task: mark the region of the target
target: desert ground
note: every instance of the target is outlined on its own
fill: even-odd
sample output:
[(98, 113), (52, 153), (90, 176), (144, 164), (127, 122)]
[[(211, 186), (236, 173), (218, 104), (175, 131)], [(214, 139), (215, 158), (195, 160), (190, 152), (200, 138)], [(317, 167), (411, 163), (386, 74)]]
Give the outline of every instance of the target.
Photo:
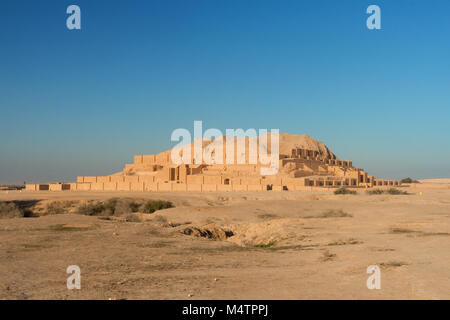
[[(0, 202), (13, 203), (39, 217), (0, 219), (0, 299), (450, 299), (450, 180), (435, 180), (400, 187), (408, 195), (368, 194), (361, 188), (356, 195), (335, 195), (332, 190), (314, 191), (193, 193), (115, 192), (37, 192), (1, 191)], [(87, 215), (77, 213), (77, 205), (105, 201), (112, 198), (145, 201), (149, 199), (171, 201), (175, 207), (150, 213), (135, 213), (131, 215)], [(378, 265), (381, 270), (381, 290), (369, 290), (365, 284), (369, 275), (365, 272), (369, 265)], [(66, 267), (77, 264), (81, 270), (81, 290), (68, 290)]]

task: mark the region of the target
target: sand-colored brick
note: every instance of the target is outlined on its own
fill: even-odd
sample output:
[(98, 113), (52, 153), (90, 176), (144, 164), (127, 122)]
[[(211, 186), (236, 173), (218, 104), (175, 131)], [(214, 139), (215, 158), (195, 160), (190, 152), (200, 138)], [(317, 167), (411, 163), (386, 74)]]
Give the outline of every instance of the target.
[(89, 183), (77, 183), (76, 189), (79, 191), (90, 191), (91, 189), (91, 184)]
[(99, 182), (95, 183), (91, 183), (91, 191), (104, 191), (104, 183), (102, 182)]
[(130, 182), (130, 190), (133, 191), (144, 191), (144, 182)]
[(204, 176), (204, 178), (203, 182), (205, 185), (208, 184), (221, 184), (222, 182), (222, 178), (219, 176)]
[(25, 191), (38, 191), (37, 186), (36, 184), (26, 184), (25, 187)]
[(217, 191), (233, 191), (232, 186), (233, 185), (229, 185), (219, 184), (221, 185), (217, 185)]
[(130, 182), (117, 182), (117, 190), (120, 191), (130, 191)]
[(137, 176), (124, 176), (124, 182), (139, 182), (139, 177)]
[(104, 183), (104, 191), (117, 191), (117, 183), (115, 182), (106, 182), (108, 183)]
[(190, 175), (188, 176), (187, 177), (187, 184), (203, 184), (204, 182), (204, 177), (202, 176)]
[(170, 183), (158, 183), (158, 191), (172, 191), (172, 185), (174, 184)]
[(112, 182), (111, 181), (111, 180), (110, 176), (97, 176), (97, 182), (102, 183)]
[(172, 187), (172, 191), (187, 191), (187, 184), (183, 183), (174, 183)]
[(158, 184), (156, 183), (144, 183), (144, 191), (147, 191), (154, 192), (158, 191)]
[(210, 192), (217, 191), (217, 184), (203, 184), (202, 187), (202, 191), (206, 192)]
[(245, 185), (232, 184), (232, 190), (235, 191), (248, 191), (248, 187), (249, 186)]
[(111, 176), (110, 177), (110, 181), (113, 182), (118, 182), (116, 183), (124, 182), (124, 176), (122, 175), (113, 175)]
[(266, 187), (262, 185), (248, 185), (248, 191), (262, 191), (266, 190)]
[(202, 185), (200, 184), (187, 184), (187, 191), (202, 191)]

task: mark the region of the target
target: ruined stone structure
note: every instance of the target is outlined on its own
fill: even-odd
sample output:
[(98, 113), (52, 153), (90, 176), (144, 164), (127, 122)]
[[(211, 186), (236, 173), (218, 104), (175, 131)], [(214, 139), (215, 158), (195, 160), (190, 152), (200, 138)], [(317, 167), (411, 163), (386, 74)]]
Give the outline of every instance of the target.
[[(261, 175), (261, 168), (270, 166), (261, 164), (259, 152), (252, 156), (249, 150), (252, 142), (259, 146), (259, 138), (223, 138), (234, 139), (232, 156), (233, 164), (227, 164), (225, 148), (227, 144), (224, 142), (222, 155), (212, 148), (212, 157), (223, 157), (220, 164), (208, 164), (203, 161), (198, 164), (194, 164), (194, 144), (190, 145), (192, 151), (190, 164), (175, 165), (171, 158), (171, 150), (154, 155), (135, 155), (133, 164), (126, 164), (123, 171), (107, 176), (78, 176), (77, 182), (69, 183), (32, 184), (26, 185), (26, 190), (33, 191), (47, 190), (52, 191), (150, 191), (272, 191), (295, 190), (309, 190), (317, 188), (335, 188), (343, 186), (355, 188), (368, 188), (372, 187), (399, 186), (399, 181), (374, 178), (362, 169), (354, 167), (351, 161), (338, 159), (325, 145), (306, 135), (279, 134), (279, 143), (278, 172), (274, 175)], [(212, 140), (203, 140), (202, 145), (203, 151), (211, 146)], [(238, 139), (243, 139), (243, 143), (239, 146)], [(270, 155), (270, 147), (266, 152)], [(251, 160), (258, 159), (257, 163)]]

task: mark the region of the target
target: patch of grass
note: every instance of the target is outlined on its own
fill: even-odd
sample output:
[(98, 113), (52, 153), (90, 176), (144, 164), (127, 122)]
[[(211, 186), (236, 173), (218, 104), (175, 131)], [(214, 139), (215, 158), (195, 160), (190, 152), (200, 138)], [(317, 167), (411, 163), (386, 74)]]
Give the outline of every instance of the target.
[(343, 195), (350, 194), (354, 195), (358, 193), (357, 192), (352, 190), (350, 190), (344, 187), (341, 187), (333, 192), (335, 193), (333, 194), (338, 195)]
[(48, 215), (52, 215), (68, 213), (68, 208), (70, 208), (73, 204), (73, 202), (69, 201), (53, 201), (55, 202), (48, 203), (46, 207), (46, 214)]
[(337, 255), (330, 252), (327, 250), (325, 250), (320, 260), (324, 262), (333, 260), (336, 256)]
[(138, 203), (133, 201), (129, 203), (129, 206), (131, 210), (131, 212), (136, 213), (134, 212), (139, 212), (139, 209), (141, 205)]
[(315, 248), (319, 247), (319, 244), (299, 244), (295, 245), (288, 245), (272, 247), (271, 250), (277, 251), (296, 250), (312, 250)]
[(65, 208), (62, 206), (61, 202), (52, 202), (46, 205), (46, 214), (49, 215), (63, 214), (65, 212)]
[(26, 250), (37, 250), (42, 249), (51, 248), (52, 246), (48, 244), (24, 244), (23, 247)]
[(414, 230), (403, 228), (391, 228), (391, 231), (389, 232), (396, 234), (415, 233), (419, 232)]
[(319, 215), (315, 216), (307, 216), (304, 218), (333, 218), (348, 217), (352, 217), (354, 216), (346, 212), (341, 209), (340, 210), (336, 210), (332, 209), (333, 210), (328, 210), (324, 212)]
[(373, 189), (375, 190), (370, 190), (366, 191), (367, 194), (372, 195), (379, 195), (384, 194), (384, 191), (380, 189)]
[(153, 220), (153, 221), (163, 224), (167, 224), (168, 220), (164, 216), (158, 215), (154, 217)]
[(444, 232), (423, 232), (419, 235), (422, 236), (450, 236), (450, 233)]
[(137, 202), (130, 199), (123, 199), (113, 198), (102, 202), (100, 201), (93, 201), (83, 205), (78, 208), (78, 213), (91, 216), (121, 216), (129, 214), (129, 213), (138, 212), (141, 204)]
[(352, 239), (344, 240), (338, 240), (327, 244), (327, 246), (334, 246), (347, 245), (351, 245), (360, 244), (364, 242), (355, 239), (351, 238)]
[(173, 202), (168, 201), (156, 200), (149, 200), (141, 206), (140, 211), (144, 213), (154, 213), (155, 211), (165, 209), (174, 207), (172, 203)]
[(126, 215), (130, 213), (134, 213), (138, 212), (140, 207), (142, 203), (137, 202), (131, 199), (122, 199), (112, 198), (114, 199), (110, 199), (108, 203), (110, 208), (113, 210), (115, 216), (119, 216)]
[(407, 184), (414, 183), (421, 183), (417, 180), (415, 180), (409, 177), (407, 178), (405, 178), (401, 180), (401, 183), (409, 183)]
[(450, 233), (444, 232), (429, 232), (419, 231), (403, 228), (391, 228), (390, 233), (397, 234), (415, 234), (418, 236), (449, 236), (450, 234)]
[(91, 229), (88, 227), (79, 227), (69, 226), (61, 224), (57, 224), (59, 225), (54, 225), (49, 227), (50, 230), (60, 232), (65, 231), (69, 232), (76, 231), (85, 231)]
[(278, 217), (277, 215), (268, 213), (263, 213), (265, 214), (260, 214), (259, 213), (258, 218), (263, 219), (273, 219)]
[(384, 252), (392, 252), (396, 250), (392, 248), (374, 248), (371, 250), (375, 251)]
[(154, 242), (143, 244), (139, 244), (136, 246), (143, 248), (162, 248), (169, 247), (173, 245), (173, 242), (167, 241), (154, 241)]
[(409, 195), (410, 193), (400, 190), (396, 188), (391, 188), (387, 190), (377, 189), (365, 191), (369, 195), (379, 195), (383, 194), (398, 195)]
[(260, 248), (269, 248), (273, 247), (276, 243), (275, 241), (271, 241), (267, 243), (258, 244), (253, 247)]
[(146, 238), (150, 236), (157, 237), (166, 237), (169, 235), (165, 232), (163, 231), (166, 231), (159, 226), (154, 225), (144, 224), (143, 228), (138, 230), (137, 234), (142, 237)]
[(141, 218), (138, 215), (131, 213), (132, 214), (128, 214), (125, 219), (128, 222), (141, 222)]
[(396, 188), (391, 188), (387, 190), (386, 193), (392, 195), (408, 195), (409, 193), (405, 191), (400, 190)]
[(15, 218), (20, 218), (24, 217), (24, 213), (15, 203), (11, 202), (0, 202), (0, 219)]
[(78, 208), (78, 213), (81, 214), (91, 216), (100, 216), (98, 215), (105, 216), (110, 216), (114, 214), (114, 212), (112, 212), (102, 203), (98, 202), (94, 202), (92, 203), (88, 203), (84, 204), (79, 207)]
[(258, 250), (257, 248), (253, 247), (245, 247), (237, 245), (233, 243), (224, 243), (223, 245), (210, 247), (211, 246), (205, 247), (206, 246), (186, 247), (185, 249), (190, 251), (193, 253), (212, 254), (219, 255), (223, 255), (224, 252), (246, 252), (254, 250)]
[(106, 217), (100, 216), (97, 218), (101, 220), (109, 221), (114, 220), (110, 217)]
[(399, 261), (389, 261), (391, 262), (379, 263), (380, 267), (385, 268), (396, 267), (400, 267), (406, 265), (408, 265), (408, 263)]

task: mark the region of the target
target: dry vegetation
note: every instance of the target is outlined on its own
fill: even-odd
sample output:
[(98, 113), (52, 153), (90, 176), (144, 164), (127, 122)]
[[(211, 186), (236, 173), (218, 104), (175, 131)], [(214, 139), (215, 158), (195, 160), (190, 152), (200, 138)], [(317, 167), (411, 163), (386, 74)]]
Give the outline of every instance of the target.
[(339, 195), (344, 195), (348, 194), (355, 195), (358, 193), (356, 191), (350, 190), (344, 187), (341, 187), (334, 191), (334, 194)]
[[(446, 185), (421, 183), (397, 189), (408, 192), (409, 196), (396, 196), (397, 192), (383, 191), (384, 196), (377, 197), (361, 192), (356, 196), (335, 196), (332, 191), (261, 193), (254, 192), (218, 193), (117, 193), (49, 192), (37, 194), (21, 192), (0, 193), (0, 215), (6, 219), (0, 219), (0, 299), (184, 299), (194, 297), (200, 299), (416, 299), (448, 299), (450, 290), (448, 261), (450, 190)], [(67, 265), (78, 264), (82, 271), (82, 290), (68, 291), (65, 286)], [(366, 289), (367, 267), (375, 264), (382, 268), (382, 291)]]
[(380, 195), (384, 194), (395, 195), (406, 195), (411, 194), (406, 191), (400, 190), (396, 188), (390, 188), (386, 190), (379, 189), (375, 189), (366, 191), (367, 194), (372, 195)]
[(352, 215), (348, 213), (341, 209), (337, 210), (331, 209), (332, 210), (327, 210), (323, 212), (318, 215), (314, 216), (307, 216), (304, 218), (338, 218), (349, 217), (353, 217)]
[(125, 216), (127, 221), (131, 221), (136, 222), (140, 221), (139, 217), (131, 213), (154, 213), (156, 211), (174, 207), (171, 201), (130, 199), (124, 198), (112, 198), (104, 201), (95, 200), (81, 201), (51, 201), (45, 204), (43, 208), (39, 207), (39, 201), (29, 204), (16, 201), (4, 202), (0, 202), (0, 218), (11, 218), (34, 217), (48, 215), (55, 215), (71, 213), (90, 216), (109, 217), (114, 216), (118, 217)]

